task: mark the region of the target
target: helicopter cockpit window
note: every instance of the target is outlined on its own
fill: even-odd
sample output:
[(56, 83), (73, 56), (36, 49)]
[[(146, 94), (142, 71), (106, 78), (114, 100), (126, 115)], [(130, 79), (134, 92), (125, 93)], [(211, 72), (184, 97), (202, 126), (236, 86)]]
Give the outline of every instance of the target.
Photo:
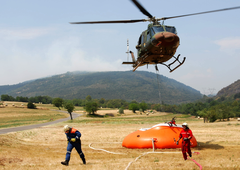
[(154, 35), (155, 34), (155, 30), (154, 32), (153, 28), (150, 29), (151, 35)]
[(154, 34), (158, 33), (159, 32), (164, 32), (165, 31), (163, 27), (161, 26), (156, 26), (152, 27), (152, 28), (154, 32)]
[(151, 36), (150, 37), (150, 32), (148, 30), (147, 35), (147, 41), (150, 40)]
[(141, 44), (145, 43), (144, 42), (144, 35), (142, 33), (141, 38)]
[(142, 36), (142, 34), (139, 38), (138, 45), (140, 45), (142, 40), (141, 41)]
[(167, 26), (165, 26), (165, 28), (167, 32), (171, 32), (175, 34), (177, 34), (176, 29), (175, 27)]

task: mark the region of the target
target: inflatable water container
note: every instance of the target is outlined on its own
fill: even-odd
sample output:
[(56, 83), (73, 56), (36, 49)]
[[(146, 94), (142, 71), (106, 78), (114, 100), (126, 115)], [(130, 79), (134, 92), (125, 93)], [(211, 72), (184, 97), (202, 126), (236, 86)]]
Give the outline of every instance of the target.
[[(132, 133), (125, 137), (122, 143), (122, 146), (125, 147), (129, 148), (138, 149), (153, 148), (153, 142), (154, 144), (154, 148), (164, 149), (167, 148), (181, 148), (182, 146), (182, 138), (177, 146), (176, 142), (179, 138), (180, 133), (183, 129), (181, 125), (174, 125), (170, 126), (166, 123), (167, 124), (159, 124), (155, 125), (151, 128), (143, 128), (136, 131)], [(193, 136), (194, 137), (190, 140), (191, 144), (191, 147), (195, 147), (197, 146), (197, 142), (195, 137)]]

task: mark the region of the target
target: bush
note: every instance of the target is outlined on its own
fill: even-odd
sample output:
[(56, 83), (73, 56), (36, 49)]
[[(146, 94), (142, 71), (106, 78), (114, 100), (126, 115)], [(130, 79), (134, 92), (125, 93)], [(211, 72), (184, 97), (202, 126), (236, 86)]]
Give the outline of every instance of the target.
[(121, 106), (121, 108), (119, 108), (119, 114), (124, 114), (124, 110)]
[(35, 109), (36, 108), (36, 104), (35, 106), (32, 102), (28, 102), (27, 107), (27, 108), (31, 109)]

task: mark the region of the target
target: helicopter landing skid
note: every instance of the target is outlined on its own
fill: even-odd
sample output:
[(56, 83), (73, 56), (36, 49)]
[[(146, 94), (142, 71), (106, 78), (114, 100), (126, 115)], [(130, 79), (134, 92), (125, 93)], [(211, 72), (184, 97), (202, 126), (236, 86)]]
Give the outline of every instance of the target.
[[(167, 67), (169, 67), (167, 68), (171, 71), (169, 72), (172, 72), (182, 65), (185, 61), (186, 57), (184, 57), (182, 62), (179, 61), (179, 59), (180, 53), (177, 57), (173, 56), (174, 59), (175, 57), (175, 61), (174, 61), (171, 63), (167, 65), (168, 64), (161, 63), (159, 64), (165, 65)], [(171, 65), (175, 63), (177, 60), (179, 63), (180, 64), (173, 69), (171, 69)]]
[(137, 63), (134, 67), (133, 72), (142, 64), (143, 64), (144, 60), (149, 56), (147, 55), (145, 55), (141, 60), (136, 62)]

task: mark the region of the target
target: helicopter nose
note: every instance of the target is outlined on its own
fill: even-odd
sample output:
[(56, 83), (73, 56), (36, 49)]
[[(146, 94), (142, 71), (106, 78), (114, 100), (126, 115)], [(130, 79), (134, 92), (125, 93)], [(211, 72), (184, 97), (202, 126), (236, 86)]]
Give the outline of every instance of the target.
[(155, 34), (152, 40), (152, 44), (155, 46), (159, 46), (162, 42), (163, 40), (164, 42), (164, 37), (163, 33), (158, 33), (156, 34)]
[(163, 35), (164, 35), (164, 39), (166, 42), (170, 42), (174, 41), (175, 37), (175, 34), (168, 32), (164, 32)]
[(155, 34), (152, 40), (152, 44), (155, 46), (159, 46), (161, 45), (163, 46), (177, 43), (178, 41), (179, 43), (179, 38), (176, 34), (169, 32), (163, 32)]

